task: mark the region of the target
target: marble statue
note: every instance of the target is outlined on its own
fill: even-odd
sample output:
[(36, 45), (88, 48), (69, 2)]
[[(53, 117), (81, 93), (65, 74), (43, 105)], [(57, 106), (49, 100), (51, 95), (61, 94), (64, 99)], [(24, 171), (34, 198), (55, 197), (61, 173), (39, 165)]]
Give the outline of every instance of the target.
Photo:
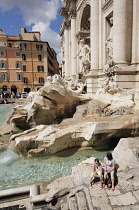
[(81, 46), (81, 47), (78, 54), (77, 54), (75, 58), (78, 56), (79, 56), (81, 66), (80, 68), (80, 72), (82, 72), (84, 74), (88, 73), (90, 69), (90, 47), (86, 44), (85, 43), (83, 38), (80, 42)]
[(106, 51), (108, 54), (108, 59), (112, 59), (113, 57), (113, 18), (112, 16), (109, 20), (110, 24), (110, 32), (108, 37), (107, 38), (105, 43), (106, 47)]

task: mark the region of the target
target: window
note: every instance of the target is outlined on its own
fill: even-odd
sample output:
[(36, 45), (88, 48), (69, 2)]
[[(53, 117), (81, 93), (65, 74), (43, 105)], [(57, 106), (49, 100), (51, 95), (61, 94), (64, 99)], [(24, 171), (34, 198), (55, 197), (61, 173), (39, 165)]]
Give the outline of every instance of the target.
[(24, 84), (27, 84), (28, 83), (28, 79), (29, 78), (25, 77), (23, 79)]
[(26, 70), (26, 65), (23, 65), (22, 68), (25, 73)]
[(22, 60), (25, 61), (26, 61), (26, 54), (22, 54)]
[(25, 52), (26, 48), (26, 44), (25, 43), (21, 43), (23, 44), (20, 44), (21, 50), (24, 50)]
[(19, 48), (20, 44), (19, 43), (15, 43), (15, 47)]
[(51, 58), (48, 58), (48, 62), (52, 67), (53, 65), (53, 64), (51, 60), (49, 59)]
[(17, 75), (17, 81), (21, 81), (22, 80), (22, 76), (21, 73), (18, 72)]
[(5, 46), (5, 45), (3, 41), (0, 41), (0, 46)]
[(21, 68), (21, 64), (20, 61), (16, 61), (16, 69), (20, 69)]
[(37, 50), (38, 51), (42, 51), (42, 45), (37, 44), (36, 46)]
[(0, 51), (0, 56), (4, 56), (4, 51)]
[(1, 74), (1, 78), (2, 82), (7, 82), (8, 81), (8, 77), (6, 72), (2, 72)]
[(8, 43), (8, 47), (12, 47), (12, 43)]
[(16, 52), (16, 57), (20, 57), (20, 52)]
[(2, 89), (3, 92), (8, 90), (7, 86), (5, 84), (4, 86), (3, 84)]
[(6, 68), (6, 61), (2, 60), (0, 62), (0, 69)]
[(38, 55), (38, 61), (42, 61), (42, 55)]
[(44, 78), (43, 77), (39, 77), (39, 83), (44, 83)]
[(38, 72), (44, 72), (44, 66), (37, 66), (38, 70)]
[(49, 74), (54, 75), (54, 72), (52, 71), (53, 70), (48, 67), (48, 73), (51, 73)]

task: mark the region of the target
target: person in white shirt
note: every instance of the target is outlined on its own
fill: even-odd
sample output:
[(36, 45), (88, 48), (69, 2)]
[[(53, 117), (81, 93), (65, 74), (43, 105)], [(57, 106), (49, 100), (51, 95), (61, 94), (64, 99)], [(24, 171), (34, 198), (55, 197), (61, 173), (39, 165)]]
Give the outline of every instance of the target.
[(112, 185), (112, 191), (116, 190), (115, 189), (114, 184), (114, 176), (115, 164), (115, 160), (113, 158), (111, 153), (107, 153), (105, 157), (104, 158), (104, 172), (105, 170), (104, 177), (104, 184), (107, 178), (107, 174), (110, 173), (111, 177)]

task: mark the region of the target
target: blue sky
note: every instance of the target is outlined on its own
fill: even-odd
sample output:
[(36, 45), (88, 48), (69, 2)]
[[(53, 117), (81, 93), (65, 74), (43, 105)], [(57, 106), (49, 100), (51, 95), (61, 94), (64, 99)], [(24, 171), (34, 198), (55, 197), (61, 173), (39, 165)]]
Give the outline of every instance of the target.
[(19, 35), (20, 31), (20, 27), (25, 27), (28, 31), (32, 31), (32, 30), (41, 32), (41, 39), (44, 41), (48, 41), (51, 47), (53, 47), (57, 53), (59, 61), (60, 61), (60, 38), (59, 34), (60, 30), (60, 26), (62, 22), (63, 17), (60, 16), (59, 13), (61, 6), (61, 0), (0, 0), (0, 27), (3, 31), (5, 33), (8, 35)]

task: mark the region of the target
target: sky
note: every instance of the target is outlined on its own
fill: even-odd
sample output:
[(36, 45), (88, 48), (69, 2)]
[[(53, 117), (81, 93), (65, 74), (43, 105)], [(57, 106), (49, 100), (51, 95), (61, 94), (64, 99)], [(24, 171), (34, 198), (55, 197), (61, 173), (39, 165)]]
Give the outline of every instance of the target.
[(61, 59), (60, 38), (59, 34), (60, 30), (60, 26), (62, 22), (63, 18), (59, 14), (59, 13), (61, 6), (61, 0), (0, 0), (0, 27), (6, 35), (11, 35), (18, 36), (20, 32), (20, 27), (24, 27), (29, 31), (40, 31), (41, 35), (41, 40), (43, 41), (47, 41), (52, 48), (56, 51), (58, 60), (60, 63)]

